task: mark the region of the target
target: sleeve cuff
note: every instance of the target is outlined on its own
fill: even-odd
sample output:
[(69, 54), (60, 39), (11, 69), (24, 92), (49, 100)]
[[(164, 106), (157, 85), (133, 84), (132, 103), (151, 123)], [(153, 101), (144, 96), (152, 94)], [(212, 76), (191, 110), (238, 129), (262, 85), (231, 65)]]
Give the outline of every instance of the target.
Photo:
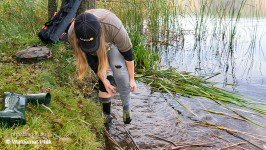
[(125, 60), (129, 61), (133, 61), (134, 60), (134, 56), (132, 48), (131, 49), (125, 52), (120, 52), (122, 56), (123, 56)]

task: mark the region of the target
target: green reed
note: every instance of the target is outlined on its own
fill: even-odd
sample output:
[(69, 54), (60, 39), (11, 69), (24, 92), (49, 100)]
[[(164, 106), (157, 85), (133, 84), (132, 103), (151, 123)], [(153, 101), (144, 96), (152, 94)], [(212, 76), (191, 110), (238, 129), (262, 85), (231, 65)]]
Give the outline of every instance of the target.
[(182, 94), (181, 95), (190, 97), (193, 96), (205, 97), (216, 101), (217, 100), (221, 102), (229, 103), (234, 104), (238, 106), (248, 108), (258, 112), (266, 115), (266, 103), (258, 103), (255, 99), (251, 99), (244, 98), (244, 96), (235, 92), (228, 91), (220, 88), (214, 87), (215, 83), (205, 80), (206, 77), (202, 76), (195, 76), (188, 73), (179, 73), (176, 69), (158, 70), (160, 71), (150, 70), (145, 70), (139, 69), (136, 71), (140, 74), (137, 77), (139, 80), (151, 85), (153, 91), (161, 92), (165, 92), (173, 95), (176, 93)]
[[(118, 16), (120, 17), (128, 30), (134, 46), (137, 77), (137, 79), (150, 85), (153, 91), (164, 92), (168, 93), (173, 96), (178, 93), (184, 96), (189, 96), (206, 97), (231, 110), (231, 108), (224, 104), (228, 103), (247, 108), (266, 115), (266, 104), (257, 102), (254, 98), (245, 98), (245, 96), (240, 94), (215, 87), (215, 83), (207, 81), (207, 79), (212, 77), (195, 76), (187, 73), (180, 73), (175, 69), (171, 69), (161, 70), (159, 62), (160, 58), (157, 49), (165, 44), (170, 43), (173, 35), (179, 35), (180, 41), (182, 41), (183, 30), (182, 23), (185, 19), (189, 18), (193, 21), (195, 41), (194, 49), (201, 51), (202, 46), (209, 34), (211, 34), (212, 39), (219, 41), (217, 48), (221, 56), (226, 58), (228, 63), (232, 63), (232, 57), (234, 53), (234, 48), (236, 40), (237, 29), (236, 26), (239, 21), (247, 0), (242, 0), (237, 6), (235, 0), (225, 2), (221, 0), (219, 1), (208, 0), (198, 1), (190, 1), (188, 2), (172, 0), (173, 1), (156, 0), (151, 2), (147, 1), (133, 0), (135, 1), (126, 1), (110, 3), (113, 11), (116, 11)], [(235, 113), (243, 119), (259, 126), (264, 126), (249, 118), (243, 116), (235, 111)], [(208, 21), (213, 21), (215, 25), (211, 33), (208, 33)], [(179, 104), (192, 113), (186, 105)], [(121, 7), (126, 9), (115, 9)], [(231, 21), (227, 21), (228, 17)], [(177, 48), (176, 50), (181, 50)]]
[[(119, 16), (129, 32), (131, 32), (132, 38), (136, 34), (142, 33), (140, 34), (145, 37), (143, 43), (151, 49), (156, 49), (163, 44), (169, 44), (174, 36), (182, 35), (178, 38), (182, 38), (184, 30), (182, 26), (182, 22), (190, 17), (191, 22), (194, 27), (195, 42), (194, 49), (200, 50), (208, 35), (212, 35), (212, 39), (220, 40), (220, 53), (226, 57), (232, 56), (236, 43), (237, 37), (236, 39), (237, 30), (236, 26), (242, 14), (247, 8), (247, 0), (220, 1), (206, 0), (181, 1), (177, 0), (156, 0), (152, 1), (135, 0), (131, 1), (127, 0), (123, 0), (119, 1), (101, 1), (96, 5), (99, 7), (103, 7), (111, 10)], [(215, 22), (215, 26), (212, 33), (208, 33), (209, 25), (208, 27), (209, 21)], [(229, 17), (230, 21), (229, 23), (226, 21)], [(140, 43), (133, 43), (133, 45), (137, 45)], [(175, 49), (180, 51), (180, 48)], [(210, 47), (216, 47), (214, 45)]]
[[(178, 14), (177, 13), (177, 9), (175, 5), (174, 0), (169, 1), (163, 0), (146, 1), (140, 0), (135, 0), (131, 1), (127, 0), (120, 0), (122, 1), (108, 2), (99, 2), (98, 5), (100, 7), (105, 7), (117, 14), (124, 24), (129, 32), (133, 32), (137, 31), (141, 33), (145, 38), (145, 43), (154, 45), (158, 44), (162, 34), (166, 35), (170, 33), (169, 29), (170, 30), (174, 24), (175, 18)], [(132, 44), (138, 44), (137, 42)]]
[[(0, 14), (2, 14), (0, 20), (0, 47), (2, 50), (15, 48), (20, 44), (31, 44), (35, 42), (38, 42), (38, 37), (36, 36), (39, 31), (40, 30), (45, 19), (44, 19), (47, 13), (46, 11), (40, 11), (38, 10), (45, 9), (46, 9), (47, 3), (47, 1), (38, 1), (32, 0), (6, 1), (6, 0), (1, 2), (0, 9)], [(9, 51), (6, 52), (10, 52), (10, 49)], [(9, 44), (12, 43), (14, 44)]]
[[(241, 16), (241, 12), (245, 5), (247, 0), (242, 0), (242, 2), (240, 4), (239, 8), (237, 9), (234, 8), (235, 4), (235, 1), (232, 1), (231, 9), (232, 8), (231, 10), (230, 8), (231, 12), (231, 25), (230, 29), (231, 27), (230, 37), (229, 41), (230, 41), (229, 47), (230, 51), (233, 47), (233, 42), (235, 41), (236, 29), (236, 25), (239, 20)], [(233, 52), (232, 50), (231, 53)], [(234, 21), (233, 19), (234, 17)]]
[[(137, 68), (150, 70), (152, 68), (159, 68), (158, 60), (160, 59), (156, 50), (162, 47), (162, 43), (167, 45), (171, 40), (171, 36), (180, 34), (179, 38), (182, 38), (182, 21), (188, 18), (191, 19), (195, 34), (195, 49), (202, 50), (200, 45), (205, 42), (208, 34), (211, 34), (212, 38), (219, 41), (218, 46), (214, 46), (221, 56), (226, 58), (228, 63), (232, 63), (232, 57), (234, 53), (234, 48), (236, 41), (237, 30), (236, 26), (244, 10), (247, 6), (247, 0), (220, 1), (206, 0), (183, 1), (173, 0), (168, 1), (164, 0), (145, 1), (141, 0), (135, 0), (131, 1), (127, 0), (120, 0), (122, 1), (106, 2), (106, 1), (98, 3), (98, 7), (107, 7), (119, 16), (126, 27), (129, 31), (134, 47), (136, 63)], [(216, 22), (211, 33), (208, 33), (208, 21)], [(230, 21), (225, 21), (229, 18)], [(176, 50), (180, 50), (178, 47)]]

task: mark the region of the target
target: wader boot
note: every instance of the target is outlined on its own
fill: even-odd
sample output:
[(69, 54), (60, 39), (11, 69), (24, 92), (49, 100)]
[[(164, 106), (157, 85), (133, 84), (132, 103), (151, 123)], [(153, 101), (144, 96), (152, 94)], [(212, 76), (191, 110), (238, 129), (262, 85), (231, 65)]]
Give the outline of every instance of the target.
[(105, 115), (106, 119), (106, 121), (104, 122), (110, 123), (112, 121), (111, 110), (111, 102), (107, 103), (102, 103), (103, 109), (103, 114)]
[(16, 124), (21, 125), (22, 125), (26, 124), (25, 111), (27, 100), (25, 96), (18, 94), (9, 92), (4, 94), (2, 102), (2, 111), (0, 111), (0, 121), (2, 124), (3, 125), (12, 126)]
[(98, 99), (102, 104), (102, 108), (103, 114), (105, 118), (105, 120), (104, 124), (107, 130), (109, 130), (109, 126), (112, 121), (113, 118), (111, 114), (111, 97), (107, 98), (102, 98), (98, 97)]
[(36, 94), (23, 94), (23, 96), (25, 96), (27, 100), (27, 102), (35, 104), (40, 104), (49, 105), (51, 100), (51, 94), (49, 93), (40, 93)]
[(129, 106), (129, 105), (125, 106), (123, 108), (123, 120), (125, 124), (130, 124), (130, 123), (132, 119), (132, 115), (131, 110)]
[(11, 92), (5, 92), (3, 97), (2, 104), (2, 111), (0, 111), (0, 122), (8, 126), (12, 126), (14, 124), (19, 124), (23, 125), (26, 124), (25, 111), (27, 102), (29, 102), (35, 104), (42, 104), (46, 105), (50, 104), (51, 98), (51, 97), (50, 93), (29, 94), (22, 94)]

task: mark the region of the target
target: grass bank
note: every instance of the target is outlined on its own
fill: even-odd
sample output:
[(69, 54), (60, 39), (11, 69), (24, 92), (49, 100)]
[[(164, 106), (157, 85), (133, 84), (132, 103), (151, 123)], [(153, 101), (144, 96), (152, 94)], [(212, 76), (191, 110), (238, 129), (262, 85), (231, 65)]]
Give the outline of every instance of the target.
[[(89, 95), (92, 91), (93, 83), (88, 79), (83, 82), (76, 81), (76, 75), (73, 55), (68, 45), (61, 44), (51, 45), (47, 46), (53, 51), (53, 58), (49, 60), (33, 64), (20, 64), (15, 62), (12, 56), (19, 50), (23, 49), (32, 44), (41, 44), (37, 36), (38, 31), (46, 19), (46, 11), (47, 1), (26, 0), (14, 1), (5, 0), (0, 2), (0, 62), (1, 77), (0, 84), (0, 94), (8, 91), (12, 91), (20, 93), (29, 93), (50, 92), (52, 96), (52, 102), (49, 108), (42, 106), (28, 105), (26, 110), (27, 124), (13, 129), (9, 128), (1, 128), (2, 137), (0, 149), (29, 149), (33, 148), (56, 149), (101, 149), (103, 144), (103, 119), (100, 111), (101, 109), (99, 104), (92, 100), (84, 99), (84, 96)], [(138, 69), (137, 72), (142, 75), (138, 79), (151, 85), (156, 91), (172, 93), (180, 93), (187, 96), (201, 96), (224, 102), (230, 102), (240, 106), (251, 108), (263, 114), (266, 112), (265, 104), (255, 104), (237, 97), (238, 95), (234, 93), (226, 92), (220, 89), (212, 88), (213, 84), (210, 84), (200, 77), (196, 77), (186, 74), (182, 74), (172, 70), (160, 71), (157, 65), (159, 58), (158, 53), (147, 50), (150, 46), (142, 46), (148, 43), (156, 44), (160, 43), (162, 37), (169, 38), (170, 29), (174, 24), (176, 30), (179, 25), (174, 23), (176, 21), (174, 17), (178, 9), (166, 9), (173, 7), (174, 1), (166, 5), (163, 0), (157, 0), (156, 3), (149, 3), (140, 9), (141, 1), (126, 1), (122, 6), (131, 6), (121, 10), (119, 5), (113, 4), (111, 8), (122, 11), (119, 17), (127, 17), (130, 21), (123, 20), (129, 30), (136, 56), (135, 61)], [(11, 139), (19, 139), (30, 140), (47, 139), (51, 141), (51, 144), (24, 145), (6, 144), (5, 141)], [(162, 21), (161, 16), (169, 16)], [(166, 15), (160, 15), (164, 9)], [(147, 36), (143, 38), (144, 32)], [(127, 13), (131, 11), (136, 13)]]
[[(26, 0), (14, 1), (5, 0), (0, 2), (0, 73), (0, 97), (2, 97), (3, 93), (9, 91), (20, 93), (31, 93), (50, 92), (52, 97), (51, 104), (47, 107), (39, 105), (28, 104), (26, 110), (26, 125), (20, 126), (13, 128), (0, 128), (1, 132), (0, 149), (92, 149), (102, 149), (104, 144), (103, 129), (104, 131), (103, 120), (101, 113), (101, 106), (94, 100), (85, 99), (84, 97), (92, 92), (93, 82), (88, 79), (82, 82), (76, 80), (76, 75), (74, 59), (72, 51), (69, 46), (61, 43), (47, 46), (52, 50), (53, 58), (49, 60), (31, 64), (25, 64), (17, 63), (13, 57), (16, 52), (23, 49), (33, 44), (37, 45), (42, 44), (38, 38), (37, 34), (45, 21), (47, 14), (46, 10), (47, 6), (47, 1)], [(14, 144), (19, 141), (34, 142), (38, 144)]]
[[(26, 109), (26, 125), (13, 128), (1, 128), (2, 139), (0, 142), (0, 149), (27, 149), (34, 148), (69, 149), (102, 149), (103, 143), (103, 119), (101, 115), (101, 106), (93, 100), (85, 99), (84, 95), (89, 94), (92, 90), (92, 86), (90, 81), (81, 82), (76, 80), (75, 72), (75, 68), (71, 51), (66, 49), (64, 45), (60, 44), (51, 47), (54, 57), (50, 60), (32, 64), (24, 64), (16, 63), (8, 54), (2, 53), (1, 56), (5, 63), (0, 63), (0, 68), (1, 72), (0, 91), (2, 94), (7, 91), (11, 91), (21, 93), (31, 93), (50, 92), (52, 96), (51, 104), (47, 107), (41, 105), (37, 106), (29, 103)], [(5, 144), (6, 140), (40, 140), (47, 139), (52, 143), (46, 144), (29, 145)], [(27, 136), (19, 136), (19, 134), (26, 135)]]

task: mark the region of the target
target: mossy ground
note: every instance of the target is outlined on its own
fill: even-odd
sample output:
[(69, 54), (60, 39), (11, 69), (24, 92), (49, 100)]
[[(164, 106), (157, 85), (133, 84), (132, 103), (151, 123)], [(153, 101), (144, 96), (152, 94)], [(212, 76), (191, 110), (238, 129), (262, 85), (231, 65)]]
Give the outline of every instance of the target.
[[(47, 107), (40, 105), (28, 104), (26, 108), (26, 124), (12, 128), (1, 127), (0, 149), (92, 149), (102, 149), (104, 144), (103, 130), (104, 130), (103, 119), (101, 112), (101, 105), (92, 99), (88, 99), (84, 98), (93, 92), (92, 86), (95, 82), (88, 79), (79, 82), (76, 78), (76, 74), (75, 61), (72, 50), (69, 45), (65, 43), (61, 43), (46, 45), (52, 52), (53, 57), (47, 60), (28, 64), (18, 63), (14, 57), (15, 53), (32, 45), (44, 45), (39, 39), (37, 35), (43, 25), (47, 20), (47, 1), (24, 0), (14, 1), (5, 0), (0, 2), (0, 100), (5, 92), (32, 93), (50, 92), (52, 97), (51, 102)], [(21, 140), (25, 142), (35, 142), (35, 144), (13, 144), (17, 140)], [(10, 139), (10, 144), (7, 143)]]
[[(33, 148), (44, 149), (99, 149), (103, 148), (103, 118), (101, 114), (101, 105), (94, 100), (84, 98), (84, 95), (90, 94), (93, 90), (91, 87), (95, 82), (87, 79), (82, 82), (77, 80), (73, 55), (71, 50), (66, 44), (58, 44), (56, 45), (48, 45), (53, 53), (53, 58), (36, 63), (26, 64), (19, 63), (11, 56), (16, 52), (15, 48), (10, 50), (9, 52), (1, 53), (1, 59), (0, 68), (1, 72), (0, 77), (0, 93), (2, 93), (10, 91), (20, 93), (33, 93), (50, 92), (52, 97), (51, 104), (47, 107), (40, 105), (28, 104), (26, 108), (26, 125), (20, 126), (13, 128), (1, 128), (2, 139), (0, 141), (0, 149), (29, 149)], [(33, 141), (48, 140), (48, 143), (30, 144), (7, 144), (5, 140), (18, 140)]]

